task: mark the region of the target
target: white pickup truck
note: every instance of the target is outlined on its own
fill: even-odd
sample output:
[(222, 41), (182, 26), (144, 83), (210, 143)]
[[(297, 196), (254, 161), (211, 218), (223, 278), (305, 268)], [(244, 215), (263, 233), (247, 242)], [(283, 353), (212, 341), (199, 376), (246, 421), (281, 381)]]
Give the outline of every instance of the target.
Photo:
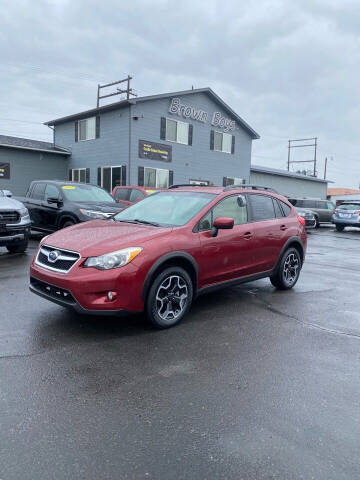
[(11, 192), (7, 190), (0, 190), (0, 246), (5, 246), (10, 253), (20, 253), (25, 252), (28, 244), (31, 223), (28, 211), (22, 203), (12, 198)]

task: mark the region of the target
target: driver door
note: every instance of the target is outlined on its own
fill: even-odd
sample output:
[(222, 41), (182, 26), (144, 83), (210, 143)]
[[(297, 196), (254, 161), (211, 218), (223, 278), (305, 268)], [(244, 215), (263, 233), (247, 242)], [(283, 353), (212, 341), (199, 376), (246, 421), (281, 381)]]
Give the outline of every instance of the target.
[(42, 202), (42, 228), (47, 230), (54, 231), (57, 229), (57, 221), (60, 209), (60, 207), (58, 204), (48, 203), (48, 198), (56, 198), (60, 199), (61, 195), (58, 189), (55, 185), (51, 184), (46, 184), (44, 199)]
[[(199, 223), (199, 236), (201, 247), (201, 259), (199, 263), (199, 278), (200, 288), (206, 286), (250, 275), (253, 273), (253, 266), (254, 262), (252, 253), (254, 240), (253, 227), (248, 221), (248, 217), (247, 206), (240, 206), (238, 202), (239, 195), (232, 195), (221, 200), (203, 217)], [(218, 230), (216, 237), (211, 235), (211, 230), (214, 220), (219, 217), (229, 217), (234, 219), (234, 228), (227, 230)]]

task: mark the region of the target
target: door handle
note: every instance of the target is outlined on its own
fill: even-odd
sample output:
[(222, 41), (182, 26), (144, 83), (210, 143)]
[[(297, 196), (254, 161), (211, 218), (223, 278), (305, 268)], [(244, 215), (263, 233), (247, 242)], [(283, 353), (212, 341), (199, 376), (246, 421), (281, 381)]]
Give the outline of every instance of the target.
[(253, 236), (252, 232), (247, 232), (243, 234), (243, 238), (249, 240), (247, 239), (251, 239)]
[(280, 230), (284, 231), (287, 230), (287, 226), (285, 225), (281, 225), (280, 228)]

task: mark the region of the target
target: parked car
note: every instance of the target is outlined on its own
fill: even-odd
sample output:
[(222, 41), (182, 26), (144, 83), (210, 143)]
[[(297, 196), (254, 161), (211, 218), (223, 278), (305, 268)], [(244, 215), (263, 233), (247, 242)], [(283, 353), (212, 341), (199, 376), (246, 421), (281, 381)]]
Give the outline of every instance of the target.
[(324, 200), (319, 199), (303, 198), (288, 198), (289, 202), (297, 208), (310, 210), (314, 213), (316, 221), (316, 229), (323, 223), (328, 223), (332, 221), (332, 217), (333, 211), (335, 207), (334, 203)]
[(333, 214), (332, 218), (332, 222), (335, 224), (336, 230), (340, 232), (344, 230), (345, 227), (356, 227), (360, 228), (360, 200), (350, 200), (344, 202), (336, 207)]
[(0, 246), (5, 246), (10, 253), (24, 253), (28, 245), (28, 238), (29, 236), (31, 223), (28, 211), (22, 203), (12, 198), (11, 192), (7, 190), (0, 190)]
[(297, 212), (298, 215), (304, 219), (306, 229), (308, 230), (316, 228), (316, 219), (315, 214), (311, 210), (300, 208), (294, 207)]
[(102, 315), (145, 311), (150, 322), (158, 328), (167, 328), (179, 323), (189, 310), (193, 299), (200, 294), (217, 288), (267, 277), (277, 289), (291, 289), (297, 282), (304, 260), (307, 241), (304, 220), (284, 197), (255, 187), (208, 187), (190, 186), (170, 189), (148, 197), (106, 220), (97, 220), (74, 226), (51, 235), (42, 240), (30, 269), (30, 290), (51, 301), (74, 309), (79, 312)]
[(32, 223), (32, 229), (45, 232), (50, 232), (82, 222), (98, 218), (106, 218), (117, 213), (127, 206), (124, 202), (116, 203), (112, 196), (103, 189), (93, 185), (80, 183), (70, 182), (40, 180), (32, 182), (25, 197), (19, 198), (28, 209)]
[(153, 187), (131, 186), (117, 186), (112, 190), (112, 195), (116, 202), (121, 202), (126, 204), (127, 206), (139, 201), (157, 192), (165, 190), (166, 189)]

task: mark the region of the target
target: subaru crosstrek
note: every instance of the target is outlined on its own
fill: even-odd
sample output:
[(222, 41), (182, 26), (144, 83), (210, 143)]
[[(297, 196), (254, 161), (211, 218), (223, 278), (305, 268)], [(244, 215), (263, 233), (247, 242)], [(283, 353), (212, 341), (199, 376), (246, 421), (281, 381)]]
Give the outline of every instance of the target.
[(259, 187), (249, 186), (225, 187), (176, 186), (150, 196), (106, 220), (96, 220), (76, 225), (54, 233), (43, 239), (32, 262), (30, 272), (30, 290), (51, 301), (74, 309), (79, 312), (102, 315), (145, 311), (150, 322), (158, 328), (167, 328), (179, 323), (189, 310), (193, 300), (198, 295), (219, 287), (268, 277), (277, 289), (290, 289), (296, 284), (304, 261), (307, 240), (304, 222), (285, 197)]

